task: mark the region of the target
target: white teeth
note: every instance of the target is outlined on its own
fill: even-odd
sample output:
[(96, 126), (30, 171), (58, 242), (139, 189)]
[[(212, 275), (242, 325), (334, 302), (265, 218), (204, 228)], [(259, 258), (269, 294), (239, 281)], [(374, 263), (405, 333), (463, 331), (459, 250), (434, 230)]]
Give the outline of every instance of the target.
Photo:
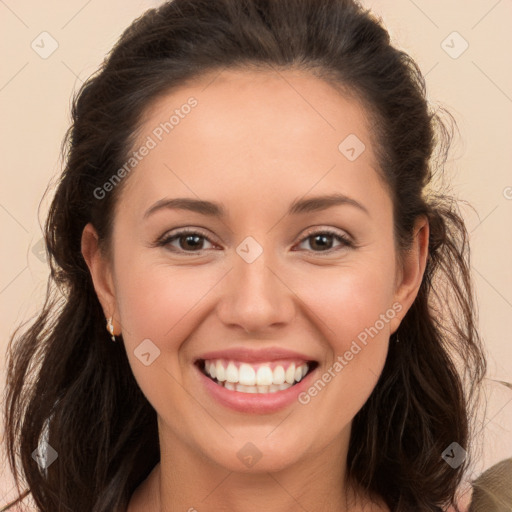
[(288, 368), (286, 371), (285, 377), (285, 381), (290, 384), (293, 384), (295, 380), (295, 365), (293, 362)]
[(227, 367), (226, 372), (226, 381), (234, 383), (238, 382), (239, 377), (237, 368), (233, 362), (230, 362)]
[(276, 365), (272, 371), (271, 363), (259, 364), (254, 367), (250, 364), (246, 363), (239, 363), (238, 365), (233, 361), (229, 361), (225, 367), (226, 361), (220, 359), (218, 360), (205, 360), (204, 365), (205, 373), (229, 390), (238, 391), (248, 393), (271, 393), (290, 388), (294, 384), (301, 381), (307, 373), (309, 368), (307, 363), (299, 365), (291, 363), (285, 371), (284, 365)]
[(285, 372), (282, 366), (279, 365), (274, 368), (273, 375), (273, 384), (280, 385), (278, 384), (283, 384), (285, 381)]
[(217, 361), (216, 366), (216, 377), (218, 381), (222, 382), (226, 380), (226, 372), (223, 365), (222, 365), (221, 361)]
[(226, 382), (224, 385), (227, 389), (234, 390), (245, 393), (272, 393), (290, 388), (293, 385), (286, 383), (279, 385), (248, 386), (241, 384), (234, 384)]
[(245, 385), (241, 384), (236, 384), (236, 391), (248, 393), (258, 393), (258, 390), (256, 386)]
[(276, 387), (275, 391), (272, 391), (272, 389), (273, 385), (259, 385), (257, 386), (258, 390), (258, 393), (266, 393), (278, 391)]
[(272, 384), (273, 384), (273, 373), (269, 366), (260, 366), (257, 372), (256, 379), (258, 386), (268, 386)]
[(245, 386), (254, 386), (256, 383), (256, 375), (255, 371), (251, 365), (247, 364), (241, 364), (238, 372), (239, 374), (238, 382)]

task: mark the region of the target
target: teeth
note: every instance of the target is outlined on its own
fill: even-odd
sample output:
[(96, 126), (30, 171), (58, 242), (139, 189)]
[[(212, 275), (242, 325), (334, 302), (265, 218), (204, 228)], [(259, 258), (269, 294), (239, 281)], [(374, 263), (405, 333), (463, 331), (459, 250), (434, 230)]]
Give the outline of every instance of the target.
[[(278, 391), (287, 389), (293, 385), (289, 384), (274, 385), (254, 386), (248, 386), (241, 384), (237, 384), (225, 383), (225, 386), (227, 389), (235, 390), (239, 392), (250, 393), (273, 393)], [(234, 386), (234, 389), (230, 387), (228, 388), (227, 384), (230, 384), (230, 386)]]
[[(276, 366), (276, 367), (273, 372), (273, 384), (280, 385), (278, 384), (283, 384), (285, 381), (285, 372), (282, 366)], [(306, 372), (307, 370), (307, 364), (306, 366)]]
[(236, 391), (248, 393), (258, 393), (258, 390), (256, 386), (246, 385), (240, 384), (236, 384)]
[(226, 380), (226, 372), (224, 368), (224, 367), (220, 361), (217, 361), (215, 368), (216, 377), (218, 381), (222, 382)]
[(290, 384), (293, 384), (295, 380), (295, 365), (293, 362), (288, 368), (286, 371), (285, 377), (285, 381)]
[(256, 375), (255, 371), (251, 365), (245, 364), (241, 364), (239, 370), (239, 375), (238, 382), (245, 386), (254, 386), (256, 383)]
[(261, 366), (258, 370), (256, 375), (256, 379), (258, 386), (268, 386), (272, 384), (273, 384), (273, 373), (269, 366)]
[(233, 362), (230, 362), (227, 367), (226, 372), (226, 380), (229, 382), (234, 383), (238, 382), (239, 377), (237, 368)]
[(255, 368), (251, 364), (245, 363), (239, 363), (239, 367), (232, 361), (227, 362), (223, 360), (206, 360), (204, 366), (206, 374), (215, 379), (227, 389), (239, 391), (247, 393), (271, 393), (289, 388), (294, 384), (301, 381), (308, 371), (308, 363), (298, 365), (291, 363), (285, 371), (284, 365), (276, 365), (272, 371), (270, 363), (259, 365)]

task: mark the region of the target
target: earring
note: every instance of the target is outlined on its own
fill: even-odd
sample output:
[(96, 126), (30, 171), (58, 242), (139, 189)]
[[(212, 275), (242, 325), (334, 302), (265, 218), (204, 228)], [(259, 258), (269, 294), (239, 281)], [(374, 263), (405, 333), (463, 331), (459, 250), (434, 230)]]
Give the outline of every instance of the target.
[(112, 341), (114, 342), (116, 341), (114, 333), (114, 329), (112, 321), (113, 317), (110, 317), (107, 322), (107, 330), (110, 332)]

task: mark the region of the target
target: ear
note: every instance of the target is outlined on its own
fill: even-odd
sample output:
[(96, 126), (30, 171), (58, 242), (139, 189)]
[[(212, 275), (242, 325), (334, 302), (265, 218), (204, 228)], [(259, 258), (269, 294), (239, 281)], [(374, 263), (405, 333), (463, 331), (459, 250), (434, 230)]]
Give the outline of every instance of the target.
[(422, 216), (416, 220), (413, 232), (413, 239), (410, 249), (404, 254), (402, 267), (398, 268), (396, 286), (394, 300), (402, 306), (399, 314), (391, 322), (391, 333), (394, 333), (398, 328), (402, 319), (405, 315), (412, 305), (417, 295), (422, 282), (428, 256), (429, 234), (429, 226), (427, 216)]
[(81, 241), (81, 251), (89, 269), (95, 290), (104, 312), (106, 319), (113, 317), (114, 335), (116, 331), (116, 326), (115, 315), (116, 311), (115, 288), (112, 273), (111, 264), (99, 248), (99, 237), (93, 225), (89, 222), (83, 229)]

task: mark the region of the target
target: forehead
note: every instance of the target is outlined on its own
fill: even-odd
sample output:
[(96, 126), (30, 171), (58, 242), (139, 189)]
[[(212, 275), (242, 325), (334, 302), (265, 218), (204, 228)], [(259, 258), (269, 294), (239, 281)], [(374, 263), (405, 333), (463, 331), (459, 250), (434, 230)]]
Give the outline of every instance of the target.
[[(150, 143), (151, 148), (137, 164), (129, 178), (126, 192), (135, 203), (145, 204), (164, 195), (185, 192), (190, 196), (207, 197), (213, 192), (232, 193), (239, 196), (242, 190), (254, 199), (256, 194), (260, 205), (285, 196), (287, 191), (295, 198), (315, 188), (314, 193), (341, 187), (360, 196), (383, 189), (376, 172), (377, 167), (367, 113), (358, 101), (341, 93), (326, 82), (308, 73), (292, 70), (224, 70), (208, 74), (158, 98), (146, 109), (132, 152)], [(277, 198), (264, 193), (270, 189), (281, 191)]]
[[(348, 96), (312, 74), (297, 70), (252, 70), (232, 69), (208, 73), (154, 100), (146, 110), (142, 125), (142, 136), (157, 128), (159, 124), (169, 120), (174, 112), (180, 110), (192, 96), (198, 104), (189, 115), (180, 116), (181, 130), (172, 130), (176, 139), (185, 126), (189, 128), (186, 135), (190, 138), (192, 129), (198, 138), (230, 139), (237, 142), (238, 147), (252, 147), (255, 142), (265, 139), (268, 145), (271, 136), (276, 135), (273, 145), (282, 148), (296, 146), (299, 139), (310, 138), (316, 131), (319, 137), (331, 134), (328, 140), (336, 140), (348, 130), (358, 134), (361, 139), (367, 139), (371, 135), (368, 130), (367, 112), (355, 98)], [(281, 132), (281, 128), (288, 128), (287, 132)], [(249, 139), (245, 136), (249, 133), (253, 136)], [(237, 127), (242, 131), (230, 130)]]

